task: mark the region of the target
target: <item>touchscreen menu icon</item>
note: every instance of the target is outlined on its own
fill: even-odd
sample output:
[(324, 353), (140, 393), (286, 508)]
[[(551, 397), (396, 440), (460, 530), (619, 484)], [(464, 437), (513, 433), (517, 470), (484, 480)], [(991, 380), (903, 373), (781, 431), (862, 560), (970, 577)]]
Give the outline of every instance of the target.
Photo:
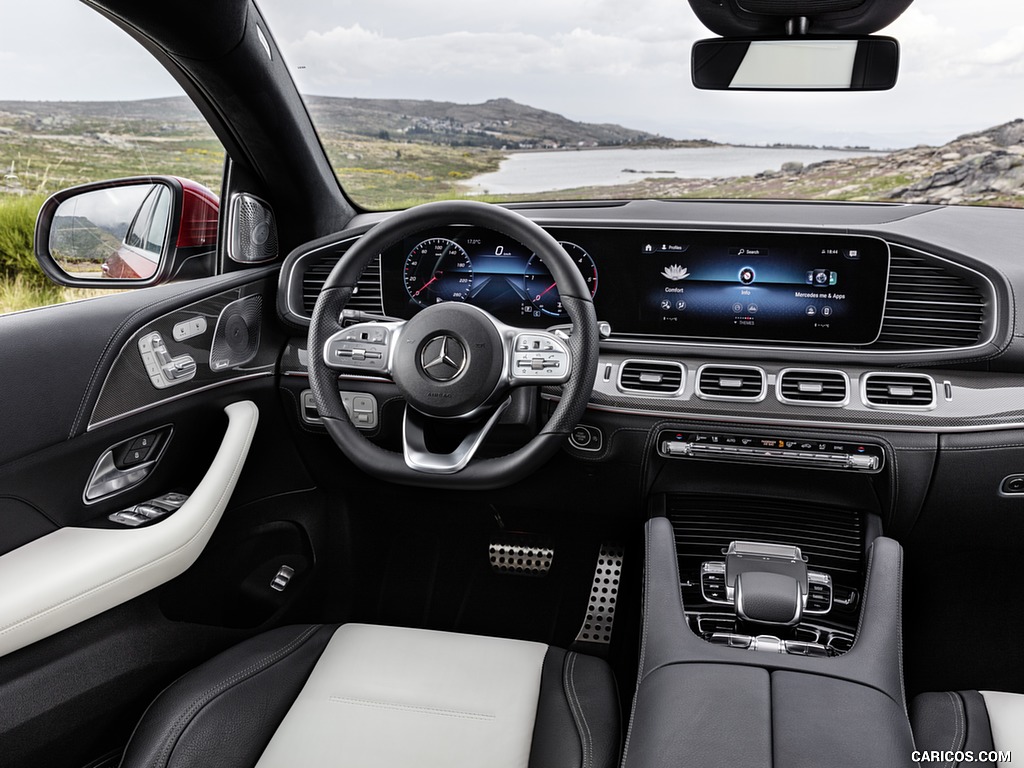
[(673, 264), (663, 269), (660, 276), (672, 281), (679, 281), (689, 277), (690, 274), (687, 268), (677, 264)]
[(837, 284), (838, 280), (838, 272), (822, 269), (807, 270), (805, 283), (821, 287), (828, 286), (833, 286)]

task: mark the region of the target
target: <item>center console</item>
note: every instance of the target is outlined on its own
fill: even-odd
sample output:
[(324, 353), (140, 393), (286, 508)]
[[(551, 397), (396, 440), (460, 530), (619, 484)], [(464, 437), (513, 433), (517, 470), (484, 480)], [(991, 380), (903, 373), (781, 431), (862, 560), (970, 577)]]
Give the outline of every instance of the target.
[[(878, 519), (849, 510), (787, 510), (787, 502), (753, 498), (734, 499), (665, 494), (656, 498), (646, 527), (644, 605), (640, 670), (623, 765), (632, 768), (683, 766), (819, 767), (910, 766), (914, 747), (903, 693), (901, 647), (902, 549), (895, 541), (877, 535)], [(786, 515), (799, 515), (802, 525), (790, 526)]]

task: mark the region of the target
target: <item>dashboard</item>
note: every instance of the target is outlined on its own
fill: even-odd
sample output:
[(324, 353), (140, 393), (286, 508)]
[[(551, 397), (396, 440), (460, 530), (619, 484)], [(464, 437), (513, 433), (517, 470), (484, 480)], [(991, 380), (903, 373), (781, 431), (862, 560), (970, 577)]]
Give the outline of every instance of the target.
[[(933, 434), (1010, 428), (1024, 424), (1024, 332), (1013, 296), (1024, 289), (1024, 263), (1019, 258), (1020, 211), (914, 205), (657, 201), (523, 206), (518, 210), (546, 229), (568, 251), (591, 293), (604, 330), (589, 412), (725, 423)], [(556, 288), (540, 258), (504, 234), (445, 222), (388, 247), (366, 268), (348, 307), (368, 319), (378, 315), (406, 319), (433, 303), (451, 301), (474, 303), (509, 325), (531, 328), (566, 326)], [(388, 214), (363, 214), (344, 232), (292, 252), (282, 270), (278, 312), (295, 327), (307, 326), (321, 286), (336, 261), (370, 228)], [(543, 398), (558, 399), (558, 388), (544, 388)], [(291, 362), (296, 376), (303, 372), (298, 357)]]

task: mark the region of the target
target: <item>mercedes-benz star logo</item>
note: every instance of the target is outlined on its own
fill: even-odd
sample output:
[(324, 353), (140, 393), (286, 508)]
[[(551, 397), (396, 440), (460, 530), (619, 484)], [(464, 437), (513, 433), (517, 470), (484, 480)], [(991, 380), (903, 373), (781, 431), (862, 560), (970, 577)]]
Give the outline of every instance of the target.
[(465, 368), (468, 356), (464, 347), (458, 339), (447, 335), (441, 335), (430, 340), (423, 348), (420, 355), (420, 361), (423, 371), (431, 378), (440, 382), (450, 381), (458, 377)]

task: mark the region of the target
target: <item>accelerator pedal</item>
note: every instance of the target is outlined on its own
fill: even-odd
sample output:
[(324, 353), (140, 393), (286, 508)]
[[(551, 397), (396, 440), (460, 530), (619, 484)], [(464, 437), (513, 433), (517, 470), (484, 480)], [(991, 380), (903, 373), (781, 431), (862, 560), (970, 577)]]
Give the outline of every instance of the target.
[(573, 648), (595, 652), (595, 647), (607, 646), (610, 642), (612, 634), (616, 607), (619, 596), (619, 588), (624, 556), (624, 548), (620, 545), (608, 542), (600, 544), (591, 590), (583, 623), (575, 640)]

